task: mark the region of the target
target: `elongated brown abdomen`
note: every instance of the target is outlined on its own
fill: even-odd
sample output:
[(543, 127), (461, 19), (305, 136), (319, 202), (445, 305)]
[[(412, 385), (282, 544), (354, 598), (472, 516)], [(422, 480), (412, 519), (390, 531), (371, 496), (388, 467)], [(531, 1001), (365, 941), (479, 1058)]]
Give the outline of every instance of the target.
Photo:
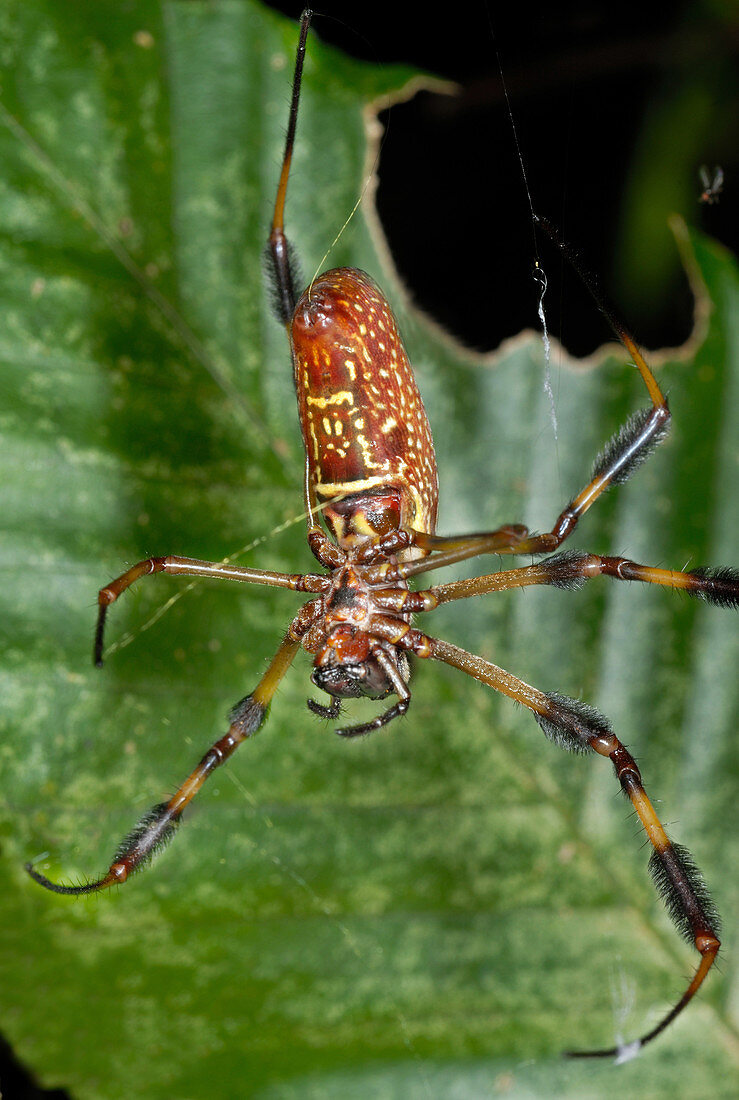
[(382, 495), (382, 490), (397, 489), (400, 509), (399, 526), (434, 533), (438, 501), (438, 478), (431, 432), (418, 388), (389, 303), (372, 279), (361, 270), (342, 268), (324, 272), (304, 293), (296, 306), (291, 331), (296, 392), (306, 455), (308, 484), (311, 495), (318, 505), (350, 494)]

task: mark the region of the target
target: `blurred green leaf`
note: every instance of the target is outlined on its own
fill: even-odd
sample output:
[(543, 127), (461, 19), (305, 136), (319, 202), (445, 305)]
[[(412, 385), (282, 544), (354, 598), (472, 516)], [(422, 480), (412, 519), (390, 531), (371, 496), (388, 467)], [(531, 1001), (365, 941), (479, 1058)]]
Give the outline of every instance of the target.
[[(532, 718), (449, 668), (418, 667), (410, 716), (360, 744), (343, 743), (306, 711), (309, 659), (300, 657), (278, 696), (268, 725), (203, 792), (171, 850), (121, 891), (76, 901), (42, 892), (23, 874), (22, 862), (46, 852), (42, 868), (67, 880), (103, 871), (122, 833), (183, 776), (223, 728), (225, 710), (257, 681), (297, 603), (292, 593), (155, 579), (136, 587), (112, 614), (109, 663), (101, 674), (89, 662), (96, 590), (128, 562), (169, 551), (216, 560), (249, 546), (239, 560), (269, 569), (311, 568), (301, 521), (301, 455), (284, 334), (266, 309), (260, 259), (281, 153), (297, 29), (250, 3), (68, 4), (24, 0), (0, 11), (3, 76), (0, 110), (0, 430), (2, 434), (2, 846), (0, 1028), (40, 1080), (82, 1098), (564, 1096), (732, 1097), (736, 1068), (736, 929), (730, 920), (723, 966), (679, 1023), (631, 1065), (564, 1064), (560, 1050), (632, 1037), (678, 996), (694, 958), (669, 925), (646, 876), (646, 853), (604, 761), (571, 758), (544, 742)], [(575, 594), (533, 590), (441, 609), (427, 628), (490, 657), (532, 683), (586, 698), (605, 710), (636, 754), (676, 838), (692, 847), (726, 915), (737, 913), (737, 627), (730, 614), (657, 591), (600, 583)], [(557, 350), (552, 367), (560, 436), (552, 438), (539, 340), (525, 335), (485, 362), (462, 354), (412, 314), (367, 221), (356, 216), (327, 262), (358, 264), (379, 276), (399, 309), (437, 441), (442, 487), (441, 531), (477, 530), (515, 520), (543, 530), (586, 478), (596, 449), (645, 395), (623, 357), (572, 366)], [(672, 437), (630, 485), (610, 494), (581, 524), (576, 545), (674, 567), (735, 561), (739, 535), (736, 492), (739, 346), (737, 269), (717, 246), (683, 235), (683, 248), (705, 281), (700, 335), (684, 355), (659, 367), (676, 418)], [(339, 57), (311, 38), (287, 220), (309, 274), (318, 267), (366, 179), (363, 105), (411, 78), (399, 69), (380, 72)], [(622, 1013), (625, 987), (635, 1003)]]

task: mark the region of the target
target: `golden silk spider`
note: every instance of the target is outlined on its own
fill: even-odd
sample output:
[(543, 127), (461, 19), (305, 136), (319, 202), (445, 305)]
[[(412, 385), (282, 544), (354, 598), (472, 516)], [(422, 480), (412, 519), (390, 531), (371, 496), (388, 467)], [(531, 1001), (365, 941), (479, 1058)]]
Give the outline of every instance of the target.
[[(561, 549), (580, 519), (609, 486), (624, 482), (664, 438), (671, 419), (664, 394), (631, 337), (611, 317), (611, 323), (632, 357), (648, 393), (649, 406), (630, 417), (597, 457), (590, 480), (561, 511), (549, 531), (536, 535), (520, 524), (506, 524), (488, 533), (450, 537), (435, 535), (438, 492), (433, 442), (421, 399), (388, 303), (370, 276), (345, 267), (324, 272), (300, 294), (283, 225), (310, 11), (302, 17), (287, 137), (268, 247), (278, 315), (288, 332), (306, 461), (305, 496), (309, 545), (323, 573), (287, 574), (172, 556), (144, 559), (100, 590), (94, 655), (101, 665), (107, 608), (138, 579), (156, 572), (223, 579), (285, 588), (312, 595), (289, 625), (285, 636), (258, 686), (231, 710), (229, 731), (214, 744), (170, 799), (153, 807), (120, 845), (107, 872), (95, 881), (73, 886), (54, 883), (29, 864), (28, 873), (42, 886), (61, 894), (89, 894), (123, 882), (171, 838), (183, 812), (210, 774), (262, 726), (279, 684), (301, 647), (314, 657), (312, 682), (330, 697), (329, 704), (308, 703), (319, 716), (336, 719), (341, 697), (397, 698), (374, 720), (337, 730), (343, 738), (366, 735), (405, 713), (410, 703), (410, 655), (445, 662), (530, 709), (546, 737), (576, 754), (592, 751), (609, 759), (652, 847), (649, 869), (674, 921), (701, 956), (698, 966), (682, 997), (660, 1022), (627, 1049), (635, 1051), (663, 1031), (691, 1000), (711, 968), (719, 948), (717, 918), (700, 875), (687, 852), (670, 841), (645, 792), (638, 767), (603, 715), (588, 705), (555, 692), (544, 693), (484, 659), (427, 634), (412, 624), (412, 616), (460, 599), (535, 584), (574, 589), (599, 576), (666, 586), (727, 608), (739, 606), (739, 572), (727, 568), (686, 572), (646, 566), (626, 559)], [(539, 563), (411, 592), (408, 581), (433, 569), (489, 553), (542, 557)], [(624, 1056), (625, 1047), (575, 1053), (575, 1056)]]

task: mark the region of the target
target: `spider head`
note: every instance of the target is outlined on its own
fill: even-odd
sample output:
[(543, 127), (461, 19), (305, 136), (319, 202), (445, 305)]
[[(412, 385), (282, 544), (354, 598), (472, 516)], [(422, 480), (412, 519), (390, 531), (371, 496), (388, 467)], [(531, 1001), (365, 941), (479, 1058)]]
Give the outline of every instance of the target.
[(392, 685), (385, 670), (371, 651), (371, 637), (366, 633), (343, 623), (333, 628), (315, 659), (311, 680), (319, 688), (334, 697), (357, 698), (363, 696), (374, 698), (385, 698), (392, 690)]

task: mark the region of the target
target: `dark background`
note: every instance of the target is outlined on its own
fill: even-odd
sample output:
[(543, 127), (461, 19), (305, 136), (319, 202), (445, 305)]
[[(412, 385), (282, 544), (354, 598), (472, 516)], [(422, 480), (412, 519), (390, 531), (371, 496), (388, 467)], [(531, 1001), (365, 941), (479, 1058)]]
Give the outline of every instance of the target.
[[(739, 16), (735, 5), (700, 3), (619, 4), (598, 0), (540, 6), (468, 0), (448, 6), (441, 18), (422, 3), (322, 4), (315, 13), (315, 34), (372, 64), (408, 63), (461, 84), (457, 97), (423, 95), (392, 110), (380, 165), (379, 209), (395, 260), (417, 302), (471, 346), (487, 350), (536, 322), (536, 293), (530, 274), (534, 258), (531, 219), (496, 59), (500, 57), (534, 204), (576, 248), (639, 341), (649, 348), (679, 345), (692, 329), (692, 301), (667, 219), (674, 212), (736, 250), (739, 233), (736, 180), (739, 176)], [(590, 299), (545, 239), (539, 241), (539, 252), (549, 280), (547, 312), (550, 327), (576, 355), (590, 352), (610, 334)], [(725, 192), (716, 206), (700, 205), (700, 165), (724, 167)], [(269, 5), (297, 19), (302, 4), (280, 2)]]
[[(498, 68), (497, 51), (505, 77), (534, 205), (576, 247), (638, 339), (648, 347), (674, 346), (686, 339), (692, 324), (692, 301), (666, 221), (673, 210), (735, 250), (739, 239), (739, 75), (739, 23), (730, 3), (620, 3), (598, 0), (543, 5), (473, 2), (448, 5), (442, 16), (430, 15), (427, 3), (323, 3), (313, 25), (318, 36), (373, 64), (406, 63), (458, 82), (462, 89), (457, 97), (424, 95), (392, 110), (381, 158), (379, 206), (394, 258), (417, 303), (471, 346), (488, 350), (525, 327), (535, 327), (537, 297), (530, 273), (535, 255), (530, 214)], [(539, 251), (550, 282), (547, 310), (549, 326), (576, 355), (589, 353), (609, 335), (605, 322), (558, 255), (540, 238)], [(7, 1100), (64, 1099), (65, 1091), (37, 1089), (0, 1040), (0, 1071)], [(700, 205), (699, 165), (722, 165), (726, 177), (725, 192), (716, 206)], [(272, 3), (272, 7), (298, 19), (301, 3)], [(634, 222), (651, 228), (634, 247)]]

